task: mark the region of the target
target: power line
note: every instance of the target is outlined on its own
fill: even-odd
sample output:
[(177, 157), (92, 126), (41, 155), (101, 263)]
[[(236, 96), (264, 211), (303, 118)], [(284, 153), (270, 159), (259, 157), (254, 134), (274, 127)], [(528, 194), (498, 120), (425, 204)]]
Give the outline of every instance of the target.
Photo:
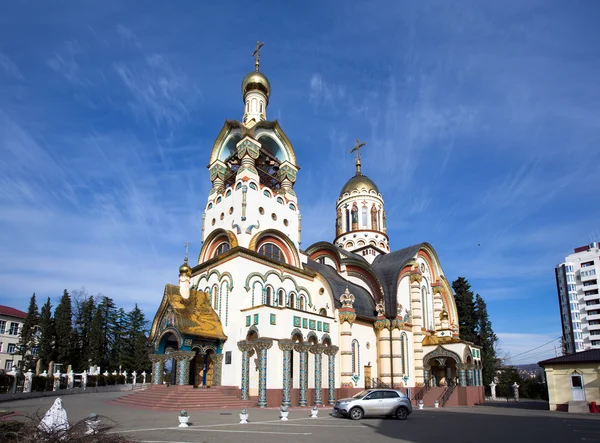
[(549, 355), (555, 351), (552, 349), (547, 349), (549, 350), (544, 350), (533, 354), (522, 356), (518, 358), (514, 359), (510, 359), (513, 364), (517, 363), (520, 364), (529, 359), (535, 359), (546, 355), (550, 356), (547, 358), (550, 358), (553, 356)]
[(519, 356), (523, 355), (538, 349), (548, 345), (554, 342), (555, 341), (559, 340), (563, 337), (561, 336), (558, 337), (544, 344), (521, 353), (514, 356), (507, 357), (509, 358), (507, 359), (512, 359)]

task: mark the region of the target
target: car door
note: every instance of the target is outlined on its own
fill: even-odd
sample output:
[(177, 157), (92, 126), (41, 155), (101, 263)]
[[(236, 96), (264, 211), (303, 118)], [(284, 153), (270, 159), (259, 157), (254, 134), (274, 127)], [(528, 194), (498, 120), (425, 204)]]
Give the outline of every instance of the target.
[(369, 394), (362, 399), (361, 405), (365, 413), (365, 416), (369, 415), (369, 416), (381, 414), (381, 405), (383, 401), (382, 395), (382, 391), (374, 391)]
[(397, 392), (393, 391), (382, 391), (382, 400), (380, 404), (381, 406), (381, 410), (380, 414), (385, 415), (390, 415), (394, 413), (399, 403), (401, 398)]

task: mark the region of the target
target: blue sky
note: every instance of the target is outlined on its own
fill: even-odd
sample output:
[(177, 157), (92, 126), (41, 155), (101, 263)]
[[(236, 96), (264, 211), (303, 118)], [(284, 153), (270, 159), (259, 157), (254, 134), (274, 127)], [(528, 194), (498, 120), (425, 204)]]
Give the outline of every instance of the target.
[[(333, 240), (336, 195), (354, 171), (350, 150), (356, 137), (366, 141), (362, 171), (376, 181), (386, 200), (388, 227), (393, 250), (426, 240), (435, 246), (450, 281), (464, 275), (486, 300), (503, 353), (517, 355), (561, 335), (553, 268), (574, 248), (599, 237), (600, 140), (600, 93), (599, 6), (594, 2), (379, 2), (265, 2), (249, 8), (245, 2), (219, 7), (207, 2), (79, 2), (13, 2), (4, 6), (0, 21), (0, 301), (24, 310), (32, 292), (57, 299), (64, 288), (103, 293), (127, 308), (137, 302), (151, 319), (160, 300), (165, 282), (175, 283), (187, 240), (194, 258), (200, 249), (201, 216), (210, 184), (206, 167), (212, 144), (225, 119), (242, 118), (241, 79), (254, 66), (250, 54), (257, 39), (265, 42), (260, 64), (273, 86), (268, 118), (277, 118), (293, 143), (301, 167), (296, 188), (303, 216), (303, 247), (319, 240)], [(514, 360), (524, 364), (555, 354), (552, 345)]]

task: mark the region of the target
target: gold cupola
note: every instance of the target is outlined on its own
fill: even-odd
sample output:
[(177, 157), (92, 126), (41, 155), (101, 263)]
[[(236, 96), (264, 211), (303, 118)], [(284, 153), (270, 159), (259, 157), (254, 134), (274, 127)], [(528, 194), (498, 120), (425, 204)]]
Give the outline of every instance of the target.
[(269, 101), (271, 90), (271, 86), (267, 77), (259, 71), (260, 57), (259, 51), (265, 43), (257, 42), (255, 50), (252, 54), (255, 58), (255, 70), (247, 74), (242, 81), (242, 94), (245, 107), (243, 121), (246, 125), (252, 122), (266, 121), (266, 111)]

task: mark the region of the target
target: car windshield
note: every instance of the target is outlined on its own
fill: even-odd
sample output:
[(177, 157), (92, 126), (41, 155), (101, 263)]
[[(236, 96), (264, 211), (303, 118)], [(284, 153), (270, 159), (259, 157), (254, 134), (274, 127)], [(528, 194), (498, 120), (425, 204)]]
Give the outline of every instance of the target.
[(354, 395), (352, 398), (359, 399), (361, 399), (367, 395), (370, 391), (366, 390), (364, 390)]

